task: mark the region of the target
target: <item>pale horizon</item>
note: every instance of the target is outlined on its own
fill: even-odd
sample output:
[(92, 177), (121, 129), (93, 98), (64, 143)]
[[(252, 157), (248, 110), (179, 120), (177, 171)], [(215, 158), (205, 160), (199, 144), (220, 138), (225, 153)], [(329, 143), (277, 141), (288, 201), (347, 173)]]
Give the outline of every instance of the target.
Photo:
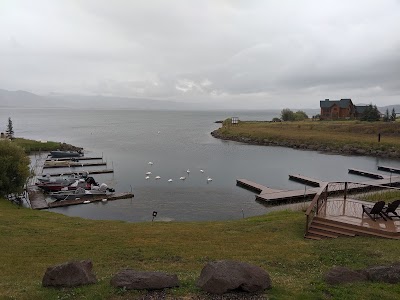
[(0, 26), (4, 29), (0, 33), (0, 89), (12, 91), (21, 90), (40, 95), (101, 95), (105, 96), (149, 99), (199, 105), (211, 109), (215, 107), (230, 107), (246, 109), (319, 108), (319, 100), (351, 98), (353, 103), (374, 104), (380, 106), (400, 104), (400, 37), (396, 29), (400, 26), (400, 0), (338, 2), (313, 0), (268, 2), (264, 1), (179, 1), (169, 2), (152, 0), (144, 2), (118, 1), (61, 1), (40, 0), (36, 1), (6, 0), (0, 4)]

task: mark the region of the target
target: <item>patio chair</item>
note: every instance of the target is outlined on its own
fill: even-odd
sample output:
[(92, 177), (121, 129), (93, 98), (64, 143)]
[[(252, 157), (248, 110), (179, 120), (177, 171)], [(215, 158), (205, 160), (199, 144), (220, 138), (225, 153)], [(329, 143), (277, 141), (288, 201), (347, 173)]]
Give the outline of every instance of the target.
[[(396, 211), (400, 204), (400, 200), (396, 200), (391, 203), (389, 203), (387, 207), (385, 207), (382, 211), (384, 215), (390, 219), (395, 218), (400, 218), (400, 214), (399, 216)], [(392, 214), (392, 216), (388, 215), (391, 214)]]
[(383, 201), (377, 201), (373, 207), (369, 207), (364, 205), (362, 205), (363, 212), (362, 215), (362, 217), (365, 212), (373, 221), (376, 221), (377, 218), (382, 217), (386, 222), (386, 219), (382, 211), (385, 205), (385, 202)]

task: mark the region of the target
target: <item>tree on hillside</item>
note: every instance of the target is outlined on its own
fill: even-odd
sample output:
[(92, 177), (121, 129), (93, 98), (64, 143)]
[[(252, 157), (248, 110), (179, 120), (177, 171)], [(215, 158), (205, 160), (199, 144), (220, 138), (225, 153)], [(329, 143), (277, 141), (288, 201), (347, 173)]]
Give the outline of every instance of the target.
[(24, 185), (30, 174), (29, 169), (29, 159), (22, 148), (14, 144), (7, 141), (0, 141), (0, 195), (5, 196), (11, 193), (20, 193), (23, 189)]
[(392, 112), (390, 118), (391, 121), (396, 121), (396, 114), (395, 109), (393, 106)]
[(308, 119), (308, 115), (303, 111), (296, 111), (298, 112), (294, 113), (294, 117), (295, 121), (301, 121), (307, 119)]
[(286, 108), (281, 111), (281, 117), (282, 121), (294, 121), (295, 119), (295, 117), (293, 111), (287, 108)]
[(369, 121), (371, 122), (380, 120), (380, 114), (376, 106), (371, 104), (367, 106), (361, 117), (361, 120), (365, 121)]
[(10, 117), (8, 119), (8, 123), (6, 133), (7, 137), (11, 139), (14, 137), (14, 133), (12, 121)]
[(390, 120), (389, 111), (387, 107), (384, 117), (383, 118), (384, 123), (385, 122), (389, 122)]

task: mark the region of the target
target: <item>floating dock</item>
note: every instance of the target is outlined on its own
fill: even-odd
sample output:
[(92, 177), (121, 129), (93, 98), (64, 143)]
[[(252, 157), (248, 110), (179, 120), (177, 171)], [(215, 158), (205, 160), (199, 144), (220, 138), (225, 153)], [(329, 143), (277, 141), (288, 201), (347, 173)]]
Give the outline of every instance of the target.
[(56, 158), (46, 159), (46, 161), (73, 161), (90, 160), (101, 160), (104, 158), (100, 157), (72, 157), (70, 158)]
[(97, 170), (83, 171), (69, 172), (71, 171), (59, 173), (51, 173), (47, 175), (54, 177), (57, 177), (65, 175), (71, 175), (76, 174), (80, 175), (84, 173), (95, 174), (112, 173), (115, 171), (112, 169), (106, 169), (102, 170)]
[(377, 179), (383, 179), (388, 177), (385, 175), (380, 174), (368, 171), (361, 170), (357, 169), (354, 169), (350, 168), (349, 170), (348, 168), (348, 173), (358, 175), (367, 177)]
[(292, 190), (282, 191), (270, 193), (263, 193), (259, 195), (256, 195), (256, 200), (270, 203), (270, 204), (278, 202), (281, 202), (293, 200), (308, 199), (314, 197), (316, 194), (320, 189), (318, 188), (309, 188), (311, 189), (297, 190)]
[[(270, 204), (275, 204), (279, 202), (298, 201), (310, 199), (315, 196), (320, 189), (319, 187), (307, 188), (295, 190), (282, 190), (272, 189), (245, 179), (237, 179), (237, 185), (257, 193), (259, 194), (255, 196), (257, 201), (259, 201)], [(363, 189), (367, 186), (371, 186), (372, 189), (379, 189), (379, 186), (400, 186), (400, 176), (384, 176), (384, 178), (367, 181), (359, 183), (349, 183), (347, 190), (349, 192), (355, 192)], [(326, 182), (300, 175), (291, 175), (290, 179), (310, 184), (311, 183), (321, 185)], [(338, 187), (330, 191), (328, 189), (328, 194), (342, 192), (344, 191), (344, 186), (342, 187)]]
[(34, 186), (30, 186), (28, 190), (29, 200), (31, 208), (37, 210), (68, 206), (82, 204), (86, 203), (86, 201), (90, 201), (90, 203), (94, 202), (105, 201), (109, 201), (121, 199), (133, 198), (135, 194), (131, 193), (118, 193), (107, 195), (98, 195), (90, 197), (84, 197), (71, 200), (67, 200), (51, 202), (47, 202), (46, 197), (48, 196)]
[(319, 187), (325, 182), (323, 181), (308, 177), (298, 174), (295, 175), (291, 174), (289, 176), (289, 180), (295, 181), (301, 183), (311, 186), (315, 187)]
[(263, 193), (274, 192), (280, 192), (281, 190), (272, 189), (268, 187), (256, 183), (249, 180), (243, 179), (237, 179), (236, 182), (237, 185), (244, 188), (255, 192), (259, 194)]
[(60, 161), (60, 164), (44, 164), (43, 169), (54, 168), (79, 167), (98, 166), (103, 166), (108, 164), (105, 162), (88, 163), (84, 163), (70, 162), (64, 161), (66, 162)]
[(398, 168), (391, 167), (385, 166), (378, 166), (378, 170), (394, 173), (400, 174), (400, 169)]
[[(134, 197), (133, 193), (115, 193), (117, 194), (105, 195), (99, 195), (88, 197), (79, 198), (75, 199), (59, 201), (48, 203), (48, 208), (53, 208), (62, 207), (81, 204), (85, 204), (95, 202), (102, 202), (115, 200), (132, 198)], [(89, 201), (91, 202), (86, 202)]]

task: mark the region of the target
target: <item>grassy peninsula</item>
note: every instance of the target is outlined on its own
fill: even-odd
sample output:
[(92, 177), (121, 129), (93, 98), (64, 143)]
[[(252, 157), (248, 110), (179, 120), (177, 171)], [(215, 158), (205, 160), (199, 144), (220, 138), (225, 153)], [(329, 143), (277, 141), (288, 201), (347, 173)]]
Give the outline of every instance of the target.
[(48, 141), (43, 142), (41, 141), (32, 140), (23, 138), (13, 138), (10, 142), (15, 144), (19, 146), (24, 149), (24, 151), (28, 154), (32, 152), (41, 151), (51, 151), (58, 150), (75, 151), (80, 149), (82, 148), (77, 147), (64, 143)]
[[(400, 159), (400, 122), (372, 122), (350, 121), (313, 121), (309, 120), (305, 121), (289, 122), (255, 122), (249, 121), (241, 122), (237, 125), (232, 125), (229, 118), (223, 122), (221, 128), (211, 133), (217, 138), (261, 145), (272, 145), (334, 153), (348, 154), (353, 155), (361, 155), (380, 156)], [(378, 143), (378, 136), (379, 132), (381, 137)]]
[[(356, 269), (379, 264), (387, 264), (397, 261), (400, 254), (398, 241), (363, 237), (316, 241), (303, 239), (305, 220), (304, 213), (284, 211), (262, 216), (226, 222), (156, 222), (130, 223), (118, 221), (96, 221), (69, 217), (56, 213), (20, 208), (5, 200), (0, 198), (0, 299), (138, 299), (148, 292), (128, 291), (112, 288), (109, 283), (111, 276), (120, 269), (128, 267), (140, 270), (156, 270), (176, 273), (182, 282), (180, 287), (166, 291), (168, 299), (208, 299), (207, 295), (201, 292), (195, 285), (195, 281), (206, 262), (221, 259), (232, 259), (244, 261), (258, 265), (269, 272), (273, 283), (273, 288), (265, 293), (271, 299), (391, 299), (400, 293), (400, 286), (380, 283), (357, 283), (340, 286), (330, 286), (322, 281), (322, 274), (334, 265), (341, 265)], [(92, 259), (98, 280), (98, 284), (71, 289), (54, 289), (41, 287), (41, 280), (45, 271), (48, 266), (74, 259)]]

